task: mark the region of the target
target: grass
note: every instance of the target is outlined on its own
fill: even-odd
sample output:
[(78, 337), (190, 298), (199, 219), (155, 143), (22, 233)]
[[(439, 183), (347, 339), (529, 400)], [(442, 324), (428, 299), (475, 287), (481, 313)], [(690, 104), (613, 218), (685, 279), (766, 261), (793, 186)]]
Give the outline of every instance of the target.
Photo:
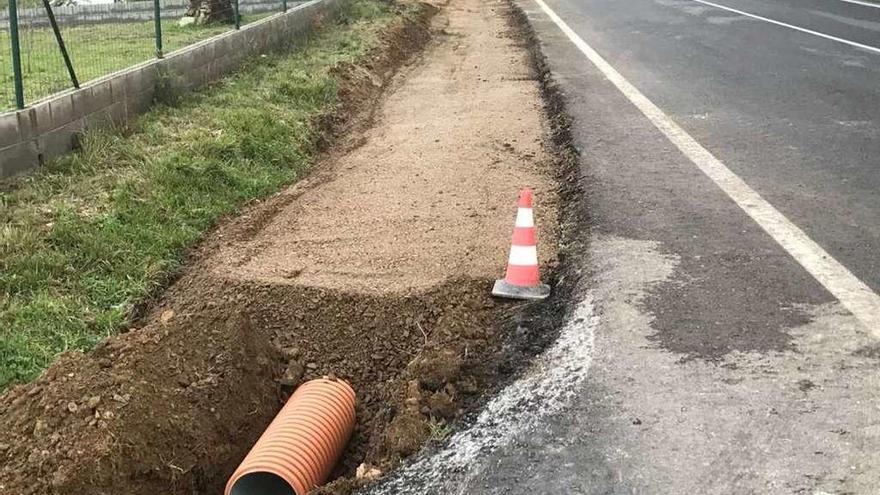
[(183, 256), (220, 217), (233, 213), (251, 199), (267, 196), (299, 178), (314, 159), (318, 131), (311, 125), (319, 115), (332, 110), (337, 102), (337, 82), (329, 70), (339, 63), (356, 60), (377, 42), (377, 32), (396, 15), (382, 0), (356, 0), (344, 23), (327, 27), (293, 53), (269, 55), (202, 92), (185, 97), (177, 107), (159, 106), (139, 120), (135, 130), (126, 135), (116, 131), (86, 134), (82, 150), (54, 162), (39, 173), (0, 185), (0, 375), (0, 390), (12, 383), (30, 380), (48, 365), (60, 351), (91, 349), (98, 341), (127, 327), (133, 306), (158, 292), (180, 265)]
[(443, 441), (451, 434), (452, 430), (451, 426), (446, 421), (433, 418), (428, 419), (428, 426), (430, 434), (429, 439), (433, 442), (438, 443)]
[[(156, 57), (154, 28), (153, 21), (141, 22), (60, 26), (78, 80), (83, 83)], [(22, 26), (20, 34), (23, 79), (26, 101), (32, 102), (73, 86), (51, 28), (43, 27), (26, 28)], [(181, 27), (175, 22), (165, 20), (163, 24), (163, 50), (167, 53), (233, 29), (232, 25), (219, 24)], [(0, 30), (0, 109), (10, 109), (14, 107), (13, 77), (11, 63), (9, 33)], [(272, 13), (242, 16), (242, 26)]]

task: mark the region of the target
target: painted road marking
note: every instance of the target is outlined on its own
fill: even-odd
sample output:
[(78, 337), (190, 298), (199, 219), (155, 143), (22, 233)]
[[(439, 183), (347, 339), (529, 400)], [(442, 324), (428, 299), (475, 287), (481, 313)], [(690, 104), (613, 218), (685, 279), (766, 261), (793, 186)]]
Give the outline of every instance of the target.
[(840, 1), (853, 4), (870, 7), (875, 8), (880, 8), (880, 4), (876, 3), (872, 3), (863, 1), (855, 0), (840, 0)]
[(690, 0), (692, 1), (720, 9), (735, 13), (744, 16), (801, 32), (866, 50), (875, 53), (880, 54), (880, 48), (848, 40), (823, 33), (772, 19), (725, 6), (704, 0)]
[(580, 51), (687, 157), (821, 284), (849, 310), (875, 337), (880, 338), (880, 297), (811, 239), (801, 230), (729, 169), (627, 80), (577, 34), (542, 0), (534, 0)]

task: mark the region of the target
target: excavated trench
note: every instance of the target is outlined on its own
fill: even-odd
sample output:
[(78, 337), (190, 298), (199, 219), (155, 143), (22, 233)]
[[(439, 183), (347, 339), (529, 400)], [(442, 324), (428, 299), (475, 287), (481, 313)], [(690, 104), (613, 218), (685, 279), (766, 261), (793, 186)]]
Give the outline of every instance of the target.
[(4, 465), (4, 487), (11, 493), (221, 493), (226, 479), (276, 413), (292, 388), (303, 380), (330, 374), (350, 380), (358, 394), (357, 427), (335, 476), (351, 476), (365, 459), (382, 470), (417, 450), (432, 434), (433, 428), (460, 415), (494, 379), (502, 334), (498, 324), (512, 308), (494, 305), (486, 296), (487, 280), (454, 280), (426, 291), (402, 296), (373, 296), (307, 287), (228, 282), (198, 278), (193, 300), (179, 299), (143, 328), (105, 342), (89, 355), (71, 354), (63, 357), (31, 387), (21, 387), (5, 395), (0, 409), (5, 419), (4, 445), (20, 454)]
[[(573, 283), (556, 274), (560, 211), (571, 190), (556, 187), (560, 161), (553, 151), (554, 127), (545, 116), (533, 56), (524, 48), (520, 32), (503, 16), (511, 8), (501, 1), (453, 0), (435, 16), (427, 55), (392, 79), (393, 72), (427, 41), (427, 14), (390, 29), (384, 51), (343, 74), (344, 112), (370, 108), (384, 92), (376, 111), (361, 112), (371, 124), (347, 133), (308, 179), (218, 227), (192, 255), (187, 271), (148, 309), (136, 329), (105, 341), (91, 353), (64, 355), (34, 383), (12, 389), (0, 398), (0, 459), (0, 494), (216, 494), (293, 390), (302, 381), (331, 374), (351, 382), (358, 396), (356, 430), (324, 493), (348, 493), (367, 481), (354, 476), (361, 463), (384, 473), (429, 442), (438, 439), (554, 337)], [(535, 189), (542, 269), (556, 293), (542, 304), (499, 302), (488, 295), (493, 281), (503, 273), (518, 189), (526, 184)], [(350, 118), (336, 126), (350, 128)]]

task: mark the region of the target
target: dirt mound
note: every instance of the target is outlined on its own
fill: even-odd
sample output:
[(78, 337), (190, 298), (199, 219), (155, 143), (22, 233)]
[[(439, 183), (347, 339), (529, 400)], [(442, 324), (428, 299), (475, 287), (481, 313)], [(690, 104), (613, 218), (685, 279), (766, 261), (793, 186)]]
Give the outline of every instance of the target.
[(231, 470), (275, 414), (275, 409), (264, 405), (278, 403), (278, 390), (272, 380), (282, 362), (266, 333), (255, 329), (245, 318), (207, 313), (181, 317), (107, 341), (89, 355), (66, 354), (32, 385), (16, 387), (0, 399), (0, 411), (5, 425), (0, 437), (3, 458), (2, 493), (21, 495), (52, 493), (189, 493), (206, 488), (204, 473)]
[[(551, 179), (553, 160), (544, 144), (549, 131), (541, 115), (538, 85), (529, 77), (527, 57), (500, 15), (451, 4), (435, 28), (439, 38), (426, 61), (411, 68), (405, 77), (389, 83), (391, 69), (428, 38), (426, 27), (415, 19), (391, 28), (386, 45), (367, 65), (345, 68), (343, 94), (352, 98), (341, 109), (362, 108), (390, 85), (394, 89), (377, 112), (355, 120), (328, 118), (326, 124), (349, 132), (374, 119), (382, 125), (348, 135), (312, 177), (222, 225), (194, 253), (188, 270), (146, 314), (138, 330), (110, 339), (92, 353), (66, 355), (33, 384), (15, 388), (0, 399), (0, 419), (11, 427), (0, 430), (0, 494), (215, 494), (296, 385), (306, 379), (330, 374), (350, 380), (358, 395), (356, 431), (334, 475), (343, 477), (323, 491), (344, 494), (447, 432), (449, 423), (480, 402), (481, 393), (522, 362), (521, 345), (508, 346), (510, 339), (536, 345), (552, 335), (537, 306), (495, 302), (489, 295), (492, 280), (503, 270), (518, 187), (528, 184), (537, 190), (542, 259), (552, 264), (555, 253), (556, 193)], [(542, 307), (556, 312), (562, 303), (552, 298)]]
[(226, 479), (299, 381), (332, 374), (349, 380), (358, 392), (358, 420), (353, 439), (335, 475), (351, 475), (365, 458), (386, 470), (400, 457), (411, 454), (427, 438), (431, 421), (453, 419), (493, 380), (501, 333), (498, 323), (501, 310), (485, 298), (486, 280), (455, 280), (426, 292), (402, 296), (371, 296), (306, 287), (236, 283), (207, 285), (208, 279), (199, 276), (184, 279), (177, 287), (193, 297), (180, 297), (158, 311), (146, 327), (107, 341), (89, 355), (68, 354), (32, 385), (18, 387), (3, 397), (0, 412), (8, 426), (0, 435), (5, 462), (1, 472), (5, 490), (22, 495), (45, 493), (220, 493)]
[[(234, 290), (260, 302), (246, 304), (254, 324), (272, 332), (277, 346), (285, 350), (293, 369), (304, 369), (303, 380), (332, 373), (350, 380), (358, 395), (357, 427), (347, 452), (336, 473), (350, 475), (366, 458), (385, 469), (411, 451), (399, 448), (400, 438), (389, 438), (384, 431), (389, 422), (403, 410), (412, 409), (421, 422), (443, 419), (432, 406), (446, 394), (455, 400), (450, 418), (478, 398), (479, 393), (494, 380), (496, 356), (500, 351), (503, 315), (507, 308), (496, 306), (486, 295), (487, 280), (455, 279), (426, 291), (405, 295), (369, 295), (307, 287), (278, 285), (242, 286)], [(424, 438), (419, 439), (413, 440), (420, 445)]]

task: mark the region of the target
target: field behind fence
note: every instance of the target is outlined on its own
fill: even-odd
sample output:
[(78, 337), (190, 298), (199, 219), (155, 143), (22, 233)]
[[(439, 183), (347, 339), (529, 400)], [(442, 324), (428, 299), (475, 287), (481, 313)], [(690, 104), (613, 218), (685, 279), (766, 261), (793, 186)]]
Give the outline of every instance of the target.
[[(58, 92), (84, 84), (89, 81), (154, 58), (302, 3), (294, 0), (207, 0), (205, 4), (219, 7), (213, 13), (224, 20), (203, 24), (180, 25), (189, 5), (187, 0), (141, 0), (93, 5), (50, 5), (49, 10), (40, 0), (0, 0), (0, 112), (22, 107)], [(15, 70), (15, 49), (19, 51), (20, 71)], [(16, 98), (16, 84), (22, 94)], [(65, 51), (69, 64), (65, 61)]]

